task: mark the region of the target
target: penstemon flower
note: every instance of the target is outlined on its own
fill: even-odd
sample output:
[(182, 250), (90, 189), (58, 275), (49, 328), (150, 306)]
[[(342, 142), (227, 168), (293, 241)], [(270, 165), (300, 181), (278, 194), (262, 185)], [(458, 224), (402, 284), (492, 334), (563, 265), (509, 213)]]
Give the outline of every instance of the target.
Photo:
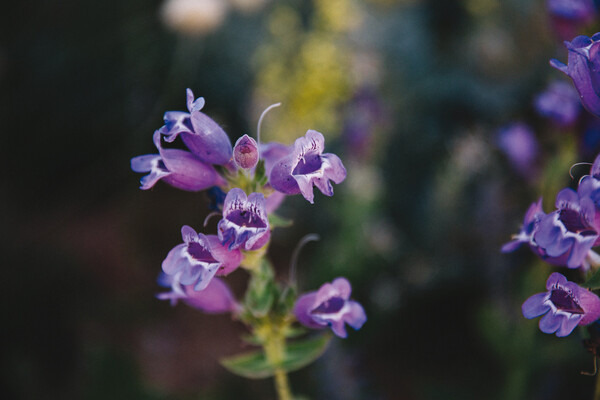
[(570, 77), (573, 81), (574, 85), (578, 92), (583, 106), (591, 113), (600, 117), (600, 89), (599, 85), (600, 73), (600, 60), (599, 47), (600, 33), (597, 33), (590, 38), (586, 36), (578, 36), (570, 42), (564, 42), (569, 52), (568, 59), (568, 66), (552, 58), (550, 63), (553, 67), (561, 71)]
[(333, 188), (330, 182), (331, 179), (337, 184), (341, 183), (346, 177), (346, 171), (339, 157), (333, 154), (322, 154), (324, 147), (324, 138), (322, 134), (313, 130), (309, 130), (304, 137), (298, 138), (295, 142), (293, 148), (287, 156), (280, 159), (272, 168), (269, 176), (271, 186), (276, 190), (286, 194), (296, 194), (301, 193), (309, 202), (313, 203), (314, 196), (313, 191), (313, 185), (317, 187), (324, 195), (333, 196)]
[(557, 194), (556, 203), (557, 210), (541, 217), (533, 236), (535, 242), (550, 257), (566, 256), (565, 265), (570, 268), (578, 268), (583, 264), (586, 257), (599, 236), (594, 224), (595, 212), (593, 203), (588, 197), (580, 199), (576, 192), (571, 189), (567, 188)]
[(265, 245), (270, 236), (269, 222), (267, 216), (265, 208), (265, 199), (263, 193), (253, 193), (248, 196), (240, 188), (234, 188), (230, 190), (225, 199), (223, 207), (223, 218), (218, 225), (218, 235), (219, 239), (223, 245), (227, 245), (230, 250), (242, 247), (246, 250), (255, 250)]
[(355, 329), (360, 329), (366, 321), (366, 315), (363, 308), (359, 303), (349, 300), (351, 292), (351, 286), (347, 279), (341, 277), (336, 279), (331, 283), (326, 283), (322, 285), (318, 291), (305, 294), (298, 298), (294, 308), (294, 312), (299, 322), (307, 327), (315, 329), (321, 329), (329, 326), (337, 336), (343, 338), (347, 337), (345, 326), (346, 323)]
[(553, 272), (548, 279), (546, 285), (547, 292), (539, 293), (532, 296), (525, 301), (522, 306), (523, 315), (529, 319), (544, 315), (539, 324), (540, 330), (545, 333), (554, 334), (560, 337), (569, 335), (577, 325), (587, 325), (597, 320), (600, 315), (600, 298), (590, 291), (570, 282), (561, 274)]
[(173, 306), (180, 300), (189, 306), (207, 313), (215, 314), (220, 313), (237, 312), (241, 307), (235, 299), (228, 285), (222, 280), (215, 277), (210, 282), (202, 291), (195, 291), (193, 285), (182, 285), (172, 276), (163, 273), (159, 278), (159, 282), (162, 286), (171, 287), (171, 291), (158, 294), (156, 297), (161, 300), (169, 300)]
[(231, 272), (238, 267), (241, 261), (242, 257), (240, 252), (235, 250), (230, 251), (224, 248), (218, 241), (216, 236), (206, 236), (200, 233), (196, 233), (194, 229), (188, 226), (184, 226), (181, 231), (184, 242), (174, 247), (168, 254), (162, 264), (162, 268), (165, 273), (176, 278), (177, 283), (184, 285), (193, 285), (195, 290), (200, 291), (207, 287), (207, 286), (215, 274), (225, 275)]
[(213, 120), (205, 114), (200, 111), (203, 107), (205, 102), (203, 98), (194, 99), (193, 92), (187, 88), (187, 106), (189, 113), (173, 111), (165, 113), (164, 118), (165, 125), (159, 129), (159, 132), (165, 136), (165, 141), (169, 142), (173, 142), (177, 136), (181, 136), (183, 141), (192, 153), (196, 155), (200, 160), (212, 164), (224, 165), (231, 159), (232, 153), (231, 143), (225, 131)]
[(212, 166), (201, 161), (191, 153), (183, 150), (175, 149), (163, 149), (161, 143), (161, 138), (160, 133), (155, 132), (153, 139), (159, 153), (139, 156), (131, 159), (131, 167), (133, 171), (142, 173), (147, 172), (150, 173), (141, 179), (141, 189), (146, 190), (152, 188), (158, 180), (162, 180), (174, 187), (188, 191), (199, 191), (204, 190), (212, 186), (223, 184), (224, 180), (216, 171)]

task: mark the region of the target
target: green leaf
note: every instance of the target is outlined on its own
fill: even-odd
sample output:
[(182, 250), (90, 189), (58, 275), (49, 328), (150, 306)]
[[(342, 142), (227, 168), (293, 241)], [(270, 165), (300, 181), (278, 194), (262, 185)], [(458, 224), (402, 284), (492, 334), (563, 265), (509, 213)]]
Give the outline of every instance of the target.
[(600, 289), (600, 269), (599, 269), (589, 276), (588, 277), (586, 281), (581, 286), (588, 288), (591, 290), (595, 290)]
[[(278, 367), (287, 372), (291, 372), (299, 369), (313, 362), (324, 353), (331, 338), (331, 334), (324, 334), (317, 337), (291, 343), (287, 346), (284, 359)], [(221, 359), (221, 364), (232, 373), (251, 379), (256, 379), (267, 378), (273, 376), (276, 366), (271, 365), (267, 360), (262, 349)]]
[(269, 225), (270, 223), (271, 228), (282, 227), (284, 228), (292, 226), (293, 222), (291, 219), (284, 218), (273, 213), (268, 215)]

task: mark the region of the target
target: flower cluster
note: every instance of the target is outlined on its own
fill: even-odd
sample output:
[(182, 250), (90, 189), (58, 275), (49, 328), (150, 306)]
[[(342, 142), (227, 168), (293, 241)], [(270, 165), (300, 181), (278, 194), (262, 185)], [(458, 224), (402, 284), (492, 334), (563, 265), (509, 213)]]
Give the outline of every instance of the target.
[[(573, 269), (579, 268), (585, 273), (592, 267), (597, 268), (600, 264), (600, 256), (591, 249), (600, 244), (599, 222), (600, 212), (600, 154), (592, 166), (590, 173), (581, 179), (577, 191), (567, 188), (560, 191), (556, 197), (555, 210), (547, 214), (543, 211), (541, 198), (530, 206), (526, 213), (520, 232), (513, 236), (513, 240), (502, 246), (502, 252), (511, 252), (523, 244), (527, 244), (535, 254), (548, 263)], [(527, 318), (533, 318), (546, 314), (539, 322), (540, 331), (547, 333), (555, 333), (560, 337), (569, 335), (577, 325), (587, 325), (597, 320), (600, 316), (600, 298), (590, 291), (572, 282), (568, 282), (564, 276), (554, 272), (547, 281), (547, 292), (534, 295), (524, 302), (522, 307), (523, 315)]]
[[(240, 137), (233, 147), (226, 132), (212, 119), (201, 111), (205, 104), (204, 98), (194, 98), (192, 91), (187, 89), (187, 112), (172, 111), (164, 113), (164, 125), (154, 132), (153, 141), (159, 153), (139, 156), (131, 159), (131, 167), (135, 172), (148, 173), (141, 178), (141, 190), (151, 189), (160, 180), (176, 188), (193, 192), (207, 190), (213, 194), (214, 205), (221, 217), (215, 235), (199, 233), (189, 226), (182, 226), (182, 242), (169, 251), (162, 264), (161, 285), (169, 287), (171, 292), (160, 293), (157, 297), (175, 304), (179, 301), (209, 313), (229, 312), (251, 326), (260, 318), (264, 318), (264, 310), (258, 310), (253, 301), (258, 288), (271, 287), (269, 273), (260, 272), (261, 264), (274, 227), (269, 218), (286, 196), (300, 194), (313, 204), (315, 186), (326, 196), (333, 196), (332, 182), (339, 184), (346, 178), (346, 171), (340, 158), (333, 154), (324, 153), (325, 141), (321, 133), (310, 129), (291, 146), (278, 143), (261, 144), (247, 135)], [(319, 291), (302, 295), (287, 311), (289, 316), (307, 327), (320, 329), (329, 326), (338, 337), (346, 337), (345, 323), (358, 330), (367, 319), (362, 306), (349, 299), (351, 290), (349, 282), (343, 278), (338, 278), (331, 284), (325, 283)], [(252, 289), (244, 302), (237, 301), (225, 281), (219, 277), (227, 276), (241, 266), (246, 268), (254, 278), (264, 280), (259, 283), (251, 283)], [(164, 148), (164, 142), (173, 143), (179, 136), (184, 148)], [(257, 296), (268, 299), (273, 293), (283, 298), (281, 293), (276, 291), (265, 294), (263, 289)]]

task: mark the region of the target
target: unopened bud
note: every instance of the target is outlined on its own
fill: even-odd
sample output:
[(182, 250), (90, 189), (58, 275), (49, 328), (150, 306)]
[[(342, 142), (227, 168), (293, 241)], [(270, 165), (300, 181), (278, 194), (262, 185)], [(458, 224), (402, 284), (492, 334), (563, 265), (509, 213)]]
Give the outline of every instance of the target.
[(258, 151), (258, 146), (256, 141), (252, 138), (247, 135), (244, 135), (238, 139), (234, 147), (233, 153), (233, 157), (236, 164), (239, 168), (246, 170), (252, 169), (257, 165), (259, 156)]

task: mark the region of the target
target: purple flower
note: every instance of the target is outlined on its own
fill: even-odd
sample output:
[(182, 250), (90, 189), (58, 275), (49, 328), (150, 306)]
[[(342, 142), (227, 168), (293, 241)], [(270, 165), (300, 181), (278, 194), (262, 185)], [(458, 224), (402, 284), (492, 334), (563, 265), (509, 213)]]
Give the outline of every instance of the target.
[(346, 171), (340, 159), (335, 154), (322, 154), (324, 147), (324, 138), (322, 134), (313, 130), (309, 130), (304, 137), (299, 138), (295, 141), (294, 146), (289, 155), (277, 161), (270, 173), (270, 184), (276, 190), (286, 194), (296, 194), (301, 193), (309, 202), (313, 203), (314, 196), (313, 191), (313, 185), (317, 186), (322, 193), (328, 196), (333, 196), (333, 188), (330, 182), (331, 179), (337, 184), (341, 183), (346, 177)]
[(529, 126), (521, 122), (517, 122), (510, 125), (499, 130), (496, 136), (497, 147), (505, 153), (511, 165), (518, 173), (527, 178), (535, 176), (537, 172), (537, 165), (536, 161), (539, 151), (539, 147), (535, 135)]
[(561, 126), (568, 126), (572, 124), (576, 121), (580, 111), (580, 102), (576, 90), (568, 83), (560, 81), (555, 81), (549, 85), (547, 89), (536, 97), (534, 101), (535, 107), (539, 114), (550, 119), (555, 123)]
[(569, 52), (568, 59), (568, 66), (554, 59), (550, 61), (551, 66), (561, 71), (569, 76), (572, 80), (579, 94), (583, 106), (591, 113), (600, 117), (600, 62), (599, 47), (600, 33), (597, 33), (590, 38), (586, 36), (578, 36), (571, 42), (564, 42)]
[(218, 225), (218, 237), (223, 245), (228, 245), (228, 249), (236, 249), (242, 247), (246, 250), (255, 250), (265, 245), (269, 239), (270, 235), (270, 229), (265, 206), (265, 199), (263, 193), (253, 193), (247, 196), (243, 190), (238, 188), (233, 188), (228, 193), (225, 199), (223, 207), (223, 218)]
[(568, 280), (559, 273), (552, 273), (548, 279), (546, 285), (547, 292), (535, 294), (526, 300), (522, 306), (522, 311), (525, 318), (531, 319), (546, 314), (539, 322), (540, 331), (550, 334), (555, 333), (559, 338), (569, 335), (577, 325), (587, 325), (597, 320), (600, 315), (600, 298), (593, 293)]
[(342, 338), (348, 337), (345, 328), (345, 322), (358, 331), (366, 321), (366, 315), (362, 306), (357, 302), (349, 300), (351, 292), (351, 287), (349, 281), (341, 277), (336, 279), (331, 283), (326, 283), (322, 285), (318, 291), (306, 293), (298, 298), (294, 307), (294, 313), (298, 321), (303, 325), (310, 328), (321, 329), (330, 326), (333, 332), (338, 336)]
[(163, 149), (161, 145), (161, 138), (160, 133), (156, 131), (153, 137), (153, 141), (160, 154), (151, 154), (135, 157), (131, 159), (131, 167), (133, 171), (142, 173), (147, 172), (150, 173), (141, 179), (141, 189), (146, 190), (152, 188), (158, 180), (162, 180), (175, 187), (183, 190), (192, 191), (198, 191), (206, 189), (212, 186), (224, 184), (225, 182), (212, 166), (201, 161), (189, 152), (177, 149)]
[(513, 236), (513, 240), (503, 245), (501, 251), (505, 253), (515, 251), (523, 242), (532, 246), (536, 246), (535, 242), (533, 242), (533, 235), (539, 221), (545, 214), (542, 208), (542, 197), (536, 203), (532, 203), (525, 214), (523, 224), (519, 233)]
[(551, 17), (555, 27), (561, 38), (568, 38), (572, 37), (580, 30), (581, 26), (586, 24), (594, 18), (596, 12), (593, 0), (548, 0), (547, 5), (548, 11)]
[(174, 141), (177, 136), (181, 135), (183, 141), (192, 153), (196, 155), (200, 160), (212, 164), (223, 165), (230, 161), (232, 154), (232, 148), (229, 138), (223, 129), (213, 120), (205, 114), (200, 111), (204, 105), (204, 98), (199, 98), (194, 100), (193, 92), (187, 88), (187, 106), (189, 113), (175, 111), (165, 112), (164, 117), (165, 125), (159, 129), (159, 132), (165, 136), (165, 141), (170, 142)]
[(207, 313), (218, 313), (237, 312), (240, 308), (227, 284), (219, 278), (213, 278), (204, 290), (200, 291), (194, 290), (192, 285), (182, 285), (172, 276), (163, 273), (159, 278), (159, 283), (163, 286), (171, 287), (171, 292), (160, 293), (156, 297), (161, 300), (170, 300), (172, 306), (176, 305), (179, 300), (194, 308), (201, 310)]
[(567, 188), (558, 193), (556, 200), (556, 211), (541, 217), (533, 235), (534, 242), (550, 257), (566, 257), (565, 265), (570, 268), (577, 268), (583, 265), (586, 257), (599, 236), (594, 224), (595, 212), (594, 205), (590, 198), (580, 198), (574, 190)]
[(244, 135), (237, 140), (233, 150), (233, 157), (236, 165), (240, 168), (245, 170), (249, 170), (253, 168), (257, 165), (259, 156), (258, 150), (258, 146), (255, 140), (247, 135)]
[[(594, 224), (595, 228), (600, 226), (600, 155), (598, 155), (595, 160), (590, 170), (590, 174), (583, 177), (579, 183), (578, 192), (579, 197), (583, 199), (589, 199), (594, 205), (595, 211)], [(594, 245), (595, 246), (600, 244), (600, 237)]]
[(184, 242), (174, 247), (168, 254), (162, 265), (163, 272), (173, 277), (177, 283), (185, 286), (193, 285), (194, 290), (199, 291), (205, 289), (215, 274), (224, 275), (229, 273), (238, 267), (241, 262), (242, 256), (239, 250), (229, 250), (223, 247), (215, 235), (206, 236), (185, 225), (181, 231)]

